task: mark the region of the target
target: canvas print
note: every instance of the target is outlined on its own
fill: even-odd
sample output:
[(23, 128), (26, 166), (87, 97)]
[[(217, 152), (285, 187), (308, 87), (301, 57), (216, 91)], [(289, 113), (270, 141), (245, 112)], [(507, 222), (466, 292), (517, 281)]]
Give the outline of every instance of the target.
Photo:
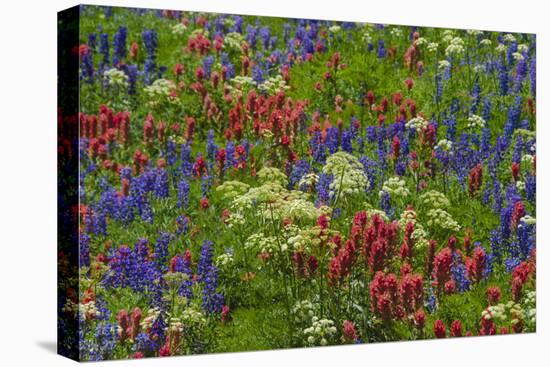
[(59, 13), (59, 353), (78, 360), (90, 361), (386, 342), (536, 332), (536, 35), (501, 31), (449, 29), (427, 27), (83, 5)]

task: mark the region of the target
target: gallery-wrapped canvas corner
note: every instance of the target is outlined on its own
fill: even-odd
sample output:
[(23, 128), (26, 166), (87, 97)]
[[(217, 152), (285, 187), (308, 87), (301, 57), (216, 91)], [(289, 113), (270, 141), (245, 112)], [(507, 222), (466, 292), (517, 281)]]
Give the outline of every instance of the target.
[(58, 353), (73, 359), (88, 361), (353, 344), (534, 332), (536, 328), (536, 36), (532, 34), (190, 12), (81, 5), (59, 13), (58, 68), (58, 231)]

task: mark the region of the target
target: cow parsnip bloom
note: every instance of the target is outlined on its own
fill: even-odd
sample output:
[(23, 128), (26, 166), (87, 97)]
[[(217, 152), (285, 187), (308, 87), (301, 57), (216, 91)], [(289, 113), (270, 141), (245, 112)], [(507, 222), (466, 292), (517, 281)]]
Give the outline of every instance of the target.
[(215, 261), (217, 267), (223, 267), (221, 268), (229, 266), (234, 262), (233, 254), (226, 252), (218, 256)]
[(429, 42), (427, 46), (427, 50), (432, 53), (434, 53), (438, 50), (439, 44), (436, 42)]
[(319, 319), (318, 317), (314, 316), (311, 321), (312, 321), (311, 326), (303, 330), (303, 332), (306, 338), (306, 341), (309, 346), (323, 346), (327, 345), (330, 340), (336, 336), (337, 330), (334, 325), (334, 321), (327, 319)]
[(490, 46), (492, 45), (492, 41), (489, 39), (485, 38), (480, 41), (480, 45), (483, 46)]
[(110, 86), (128, 87), (128, 76), (121, 70), (114, 68), (110, 68), (112, 69), (109, 69), (104, 72), (104, 76)]
[(269, 78), (257, 87), (260, 89), (268, 92), (268, 94), (276, 94), (276, 93), (290, 89), (290, 86), (288, 86), (282, 76), (280, 74)]
[(308, 300), (301, 301), (297, 301), (295, 305), (293, 306), (292, 311), (293, 316), (294, 314), (294, 319), (296, 323), (301, 325), (305, 325), (311, 322), (311, 320), (315, 315), (315, 310), (314, 306), (312, 302)]
[(461, 227), (456, 220), (453, 219), (450, 213), (442, 209), (430, 209), (427, 214), (427, 226), (434, 228), (438, 228), (455, 231), (459, 231)]
[(425, 205), (431, 208), (446, 208), (450, 206), (450, 202), (448, 198), (442, 193), (433, 189), (422, 194), (420, 197), (421, 202)]
[(514, 42), (516, 41), (516, 37), (512, 34), (508, 33), (503, 36), (503, 39), (507, 42)]
[(230, 201), (234, 199), (238, 196), (242, 195), (248, 191), (250, 187), (248, 184), (239, 181), (233, 180), (229, 180), (231, 181), (226, 181), (217, 187), (216, 191), (222, 194), (223, 200)]
[(412, 129), (418, 132), (424, 130), (428, 125), (428, 121), (423, 118), (424, 117), (418, 116), (414, 118), (413, 118), (407, 122), (405, 126), (410, 129)]
[(365, 174), (361, 163), (358, 158), (346, 152), (340, 151), (328, 157), (324, 166), (323, 167), (322, 172), (334, 176), (333, 182), (329, 185), (330, 195), (332, 198), (345, 197), (364, 192), (369, 186), (368, 180)]
[(175, 89), (175, 85), (173, 81), (161, 78), (156, 80), (150, 85), (144, 88), (145, 93), (148, 95), (152, 102), (157, 101), (162, 98), (168, 97), (173, 90)]
[(441, 139), (436, 145), (436, 149), (440, 149), (448, 152), (451, 151), (452, 147), (452, 143), (451, 141), (446, 139)]
[(467, 127), (471, 129), (480, 129), (484, 127), (485, 127), (486, 123), (484, 119), (480, 116), (473, 114), (468, 117), (468, 120)]
[(506, 45), (505, 45), (501, 43), (500, 43), (495, 47), (495, 51), (498, 53), (505, 53), (507, 49)]
[[(396, 176), (397, 177), (392, 177), (385, 181), (382, 187), (382, 191), (388, 193), (392, 198), (397, 197), (406, 197), (411, 193), (406, 186), (406, 182), (402, 179)], [(379, 194), (382, 195), (382, 192)]]
[(227, 34), (226, 34), (224, 38), (224, 42), (223, 46), (224, 48), (239, 51), (244, 40), (244, 36), (240, 33), (236, 32), (231, 32)]
[(180, 22), (178, 23), (173, 25), (172, 28), (172, 33), (176, 35), (180, 36), (185, 34), (187, 30), (187, 26), (184, 24)]
[(280, 169), (273, 167), (264, 167), (257, 172), (257, 176), (261, 184), (262, 183), (273, 182), (278, 183), (283, 186), (286, 186), (288, 183), (288, 179), (285, 173), (283, 173)]
[(464, 46), (464, 42), (462, 38), (458, 37), (454, 37), (450, 42), (445, 51), (445, 55), (449, 57), (450, 56), (459, 56), (464, 53), (465, 49)]

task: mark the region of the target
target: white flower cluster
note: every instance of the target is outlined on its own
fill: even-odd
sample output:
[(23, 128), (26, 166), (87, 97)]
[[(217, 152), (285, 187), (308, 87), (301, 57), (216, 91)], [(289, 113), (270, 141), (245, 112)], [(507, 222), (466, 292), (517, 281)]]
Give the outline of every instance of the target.
[(109, 85), (113, 86), (128, 87), (128, 76), (121, 70), (114, 68), (110, 68), (112, 69), (109, 69), (104, 72), (104, 76), (106, 79)]
[(489, 39), (485, 38), (480, 41), (480, 45), (485, 46), (490, 46), (492, 45), (492, 41)]
[(283, 186), (286, 186), (288, 182), (287, 176), (280, 169), (273, 167), (264, 167), (258, 171), (257, 174), (260, 183), (265, 183), (272, 182), (278, 183)]
[(508, 34), (504, 35), (503, 39), (507, 42), (515, 42), (516, 40), (515, 36), (511, 34)]
[(480, 64), (476, 64), (473, 69), (475, 73), (479, 73), (477, 74), (484, 72), (486, 69), (484, 65)]
[(515, 61), (519, 61), (524, 60), (524, 57), (522, 53), (518, 52), (514, 52), (513, 54), (512, 52), (512, 56)]
[(432, 53), (435, 53), (437, 50), (439, 46), (439, 44), (435, 42), (430, 42), (427, 46), (428, 51)]
[(529, 154), (524, 154), (521, 159), (522, 163), (525, 163), (530, 165), (533, 164), (534, 160), (534, 156)]
[(400, 226), (402, 229), (406, 228), (406, 224), (410, 222), (414, 224), (414, 230), (412, 236), (413, 239), (418, 240), (422, 240), (427, 238), (427, 234), (423, 227), (418, 220), (417, 213), (413, 210), (408, 209), (403, 212), (399, 221)]
[(380, 195), (384, 192), (388, 193), (392, 197), (406, 197), (411, 193), (406, 186), (406, 182), (402, 179), (398, 177), (392, 177), (387, 180), (384, 183), (381, 190)]
[(484, 119), (480, 116), (473, 114), (469, 116), (467, 121), (468, 121), (467, 127), (471, 129), (480, 129), (484, 127), (486, 123)]
[(442, 34), (442, 38), (443, 42), (448, 43), (454, 38), (454, 34), (453, 30), (447, 29), (448, 30), (444, 30)]
[(526, 185), (525, 182), (521, 181), (518, 180), (516, 183), (516, 188), (520, 191), (525, 191), (525, 189)]
[(285, 244), (279, 248), (276, 238), (271, 236), (266, 236), (262, 233), (255, 233), (249, 236), (244, 245), (245, 249), (254, 249), (261, 253), (262, 252), (266, 252), (272, 254), (276, 253), (281, 250), (285, 251), (288, 249), (288, 245)]
[(428, 125), (428, 121), (423, 118), (424, 117), (418, 116), (414, 118), (413, 118), (407, 122), (405, 126), (410, 129), (412, 129), (418, 132), (424, 130)]
[(529, 215), (524, 215), (520, 220), (520, 225), (535, 225), (536, 223), (536, 218), (533, 217)]
[(237, 51), (240, 50), (242, 42), (244, 41), (244, 39), (243, 35), (237, 32), (229, 32), (224, 38), (224, 48), (229, 48)]
[(329, 187), (331, 197), (344, 196), (344, 197), (362, 192), (368, 188), (368, 180), (363, 170), (363, 166), (359, 160), (354, 156), (346, 152), (340, 151), (328, 157), (325, 165), (322, 170), (325, 174), (333, 175), (333, 181)]
[(524, 53), (528, 51), (529, 50), (529, 46), (526, 44), (519, 44), (517, 47), (517, 51), (523, 54)]
[(184, 35), (187, 29), (187, 26), (180, 22), (178, 23), (173, 25), (172, 28), (172, 33), (179, 36)]
[(450, 67), (451, 65), (451, 63), (447, 60), (440, 60), (438, 63), (438, 69), (440, 70), (444, 70)]
[(459, 37), (454, 37), (450, 42), (445, 51), (445, 55), (448, 56), (458, 56), (464, 53), (464, 43), (463, 39)]
[(436, 149), (440, 149), (447, 152), (451, 150), (452, 148), (452, 142), (446, 139), (441, 139), (436, 145)]
[[(506, 307), (504, 304), (497, 304), (499, 305), (490, 306), (486, 309), (482, 311), (481, 316), (483, 318), (486, 320), (496, 320), (505, 321), (506, 319)], [(515, 307), (515, 303), (511, 302), (506, 306), (510, 307)]]
[(429, 43), (427, 39), (423, 37), (418, 37), (414, 42), (415, 45), (417, 46), (421, 46)]
[(534, 325), (535, 325), (536, 321), (536, 291), (532, 290), (526, 293), (523, 303), (524, 314), (524, 318), (529, 324)]
[(243, 93), (247, 93), (251, 89), (256, 87), (256, 83), (251, 77), (238, 75), (231, 79), (227, 87), (231, 93), (236, 94)]
[(367, 28), (367, 30), (363, 32), (362, 36), (362, 40), (366, 43), (372, 43), (372, 37), (370, 32)]
[(319, 176), (317, 174), (313, 173), (308, 173), (303, 176), (300, 180), (298, 184), (298, 188), (303, 189), (314, 188), (317, 184), (319, 180)]
[(309, 323), (314, 316), (314, 307), (311, 302), (307, 300), (299, 301), (294, 305), (292, 310), (293, 316), (294, 314), (294, 319), (297, 324), (305, 324)]
[(479, 30), (470, 29), (465, 32), (468, 32), (466, 33), (470, 35), (477, 36), (483, 34), (483, 31)]
[(306, 341), (309, 346), (323, 346), (327, 345), (330, 340), (336, 335), (337, 331), (333, 321), (328, 319), (319, 319), (315, 315), (312, 319), (312, 325), (303, 331), (306, 337)]
[(334, 26), (329, 27), (329, 31), (332, 33), (339, 33), (341, 31), (341, 27), (337, 25), (332, 25)]
[(238, 196), (242, 195), (248, 191), (250, 187), (248, 184), (239, 181), (232, 180), (226, 181), (222, 184), (217, 187), (216, 191), (221, 193), (224, 200), (232, 200)]
[(432, 208), (446, 208), (450, 206), (450, 202), (446, 196), (442, 193), (434, 190), (431, 190), (424, 193), (420, 196), (420, 199), (423, 204)]
[(282, 91), (290, 89), (290, 86), (288, 86), (282, 76), (280, 74), (269, 78), (257, 87), (260, 89), (268, 92), (268, 94), (275, 94)]
[(230, 253), (226, 252), (218, 256), (215, 261), (217, 267), (225, 267), (229, 265), (233, 264), (234, 260), (233, 255)]
[(504, 44), (500, 43), (495, 47), (495, 51), (498, 53), (505, 53), (507, 49), (507, 48)]
[(427, 224), (431, 227), (437, 227), (454, 231), (459, 231), (461, 227), (452, 217), (447, 211), (437, 208), (439, 209), (432, 209), (428, 211), (427, 215), (428, 219)]
[(203, 324), (206, 323), (206, 319), (202, 312), (191, 307), (187, 307), (182, 311), (181, 316), (181, 320), (186, 326), (193, 325)]
[(231, 213), (229, 217), (226, 219), (226, 223), (229, 228), (238, 227), (243, 225), (247, 222), (246, 221), (245, 217), (240, 213)]
[(164, 97), (168, 97), (171, 92), (175, 89), (175, 85), (173, 81), (161, 78), (156, 80), (150, 85), (145, 87), (144, 90), (149, 97), (149, 98), (153, 100), (157, 100)]
[(399, 38), (400, 37), (403, 35), (402, 29), (397, 27), (395, 27), (390, 30), (390, 32), (391, 36)]

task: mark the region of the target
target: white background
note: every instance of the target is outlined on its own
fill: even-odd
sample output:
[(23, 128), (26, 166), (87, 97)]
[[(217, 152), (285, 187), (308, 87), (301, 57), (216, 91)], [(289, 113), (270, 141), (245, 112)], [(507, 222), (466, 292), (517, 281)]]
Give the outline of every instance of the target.
[[(74, 363), (55, 354), (56, 328), (56, 12), (76, 4), (72, 1), (39, 1), (9, 0), (2, 2), (0, 13), (0, 288), (0, 364), (4, 366), (66, 366)], [(320, 366), (356, 365), (459, 366), (469, 365), (527, 366), (548, 365), (549, 323), (548, 271), (550, 264), (548, 253), (549, 224), (548, 165), (548, 151), (545, 145), (550, 137), (549, 121), (549, 59), (548, 40), (550, 36), (548, 13), (543, 0), (489, 1), (474, 0), (434, 1), (404, 0), (367, 1), (353, 0), (320, 1), (304, 0), (248, 1), (242, 0), (152, 1), (112, 1), (90, 3), (265, 15), (447, 27), (486, 29), (537, 33), (538, 195), (537, 287), (538, 291), (538, 333), (529, 335), (485, 337), (419, 342), (407, 342), (283, 351), (243, 353), (131, 361), (133, 366), (273, 366), (302, 364)], [(127, 366), (128, 361), (96, 364)]]

